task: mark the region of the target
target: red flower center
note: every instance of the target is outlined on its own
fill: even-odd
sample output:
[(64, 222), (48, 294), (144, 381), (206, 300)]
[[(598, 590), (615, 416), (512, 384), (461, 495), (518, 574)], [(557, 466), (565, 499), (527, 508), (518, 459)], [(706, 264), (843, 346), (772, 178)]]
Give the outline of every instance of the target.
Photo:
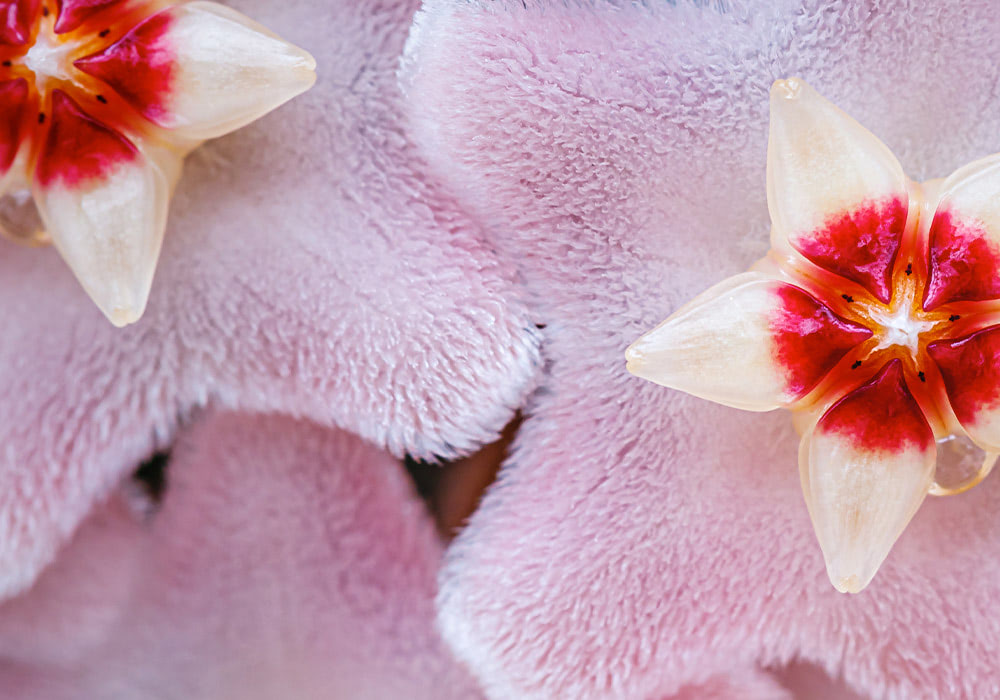
[[(895, 200), (867, 203), (858, 209), (828, 221), (800, 252), (814, 265), (802, 268), (799, 282), (812, 296), (807, 309), (795, 294), (781, 294), (780, 312), (772, 323), (779, 358), (793, 387), (817, 397), (841, 396), (823, 420), (829, 428), (851, 434), (851, 418), (866, 395), (899, 395), (899, 406), (873, 405), (864, 407), (868, 416), (905, 409), (908, 416), (917, 405), (930, 423), (944, 433), (955, 417), (967, 426), (986, 408), (1000, 403), (1000, 269), (1000, 255), (975, 221), (959, 221), (949, 210), (939, 211), (928, 227), (907, 219), (907, 202)], [(908, 442), (921, 443), (927, 434), (927, 426), (913, 420), (913, 441), (901, 440), (899, 424), (881, 433), (886, 439), (879, 443), (877, 429), (856, 436), (865, 447), (894, 451)], [(872, 392), (871, 387), (889, 382), (897, 388), (892, 392)]]
[(47, 186), (57, 181), (69, 187), (106, 174), (109, 170), (136, 157), (135, 136), (151, 132), (149, 121), (156, 121), (170, 95), (173, 54), (165, 39), (171, 16), (164, 12), (148, 16), (155, 7), (139, 6), (120, 0), (17, 0), (0, 3), (0, 125), (4, 137), (0, 142), (0, 171), (7, 172), (20, 157), (27, 176), (32, 172), (39, 183)]

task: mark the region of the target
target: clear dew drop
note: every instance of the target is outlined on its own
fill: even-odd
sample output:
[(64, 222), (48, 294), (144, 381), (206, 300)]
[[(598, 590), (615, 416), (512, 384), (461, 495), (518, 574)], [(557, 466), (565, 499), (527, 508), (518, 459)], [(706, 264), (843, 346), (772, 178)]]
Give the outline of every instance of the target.
[(988, 453), (964, 436), (958, 435), (949, 435), (937, 441), (937, 464), (935, 474), (936, 489), (931, 492), (941, 495), (963, 491), (979, 482), (986, 471), (991, 468), (998, 456), (994, 453)]
[(32, 197), (30, 190), (24, 189), (0, 196), (0, 233), (9, 238), (22, 243), (41, 245), (48, 243), (49, 239)]

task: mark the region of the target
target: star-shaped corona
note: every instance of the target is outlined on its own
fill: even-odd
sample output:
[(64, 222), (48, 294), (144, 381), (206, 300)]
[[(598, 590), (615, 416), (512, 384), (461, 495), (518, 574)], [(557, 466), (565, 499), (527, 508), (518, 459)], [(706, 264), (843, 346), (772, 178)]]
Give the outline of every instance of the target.
[[(722, 404), (748, 410), (792, 409), (801, 435), (799, 466), (804, 496), (832, 583), (839, 591), (858, 592), (869, 583), (927, 494), (955, 493), (984, 479), (1000, 451), (1000, 153), (967, 165), (945, 179), (919, 184), (908, 180), (894, 155), (873, 135), (799, 79), (778, 80), (771, 89), (771, 120), (767, 162), (767, 197), (772, 221), (771, 250), (751, 271), (725, 280), (702, 294), (638, 340), (626, 352), (629, 371), (642, 378)], [(982, 466), (961, 485), (946, 487), (936, 481), (941, 453), (956, 437), (979, 447)]]
[(251, 122), (309, 88), (315, 80), (313, 57), (235, 11), (214, 2), (165, 2), (161, 0), (0, 0), (0, 191), (9, 201), (24, 201), (33, 196), (40, 224), (5, 225), (4, 234), (19, 240), (53, 242), (90, 297), (113, 323), (120, 326), (136, 321), (144, 312), (165, 230), (168, 204), (185, 155), (206, 139), (218, 137)]

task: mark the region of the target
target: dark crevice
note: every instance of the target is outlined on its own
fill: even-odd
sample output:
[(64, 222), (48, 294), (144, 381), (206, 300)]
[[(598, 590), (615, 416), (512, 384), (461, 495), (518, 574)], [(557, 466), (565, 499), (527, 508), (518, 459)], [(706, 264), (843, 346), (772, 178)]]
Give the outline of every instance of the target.
[(167, 470), (170, 459), (170, 450), (165, 451), (157, 451), (139, 465), (132, 475), (132, 481), (155, 508), (162, 503), (168, 485)]
[(833, 677), (818, 664), (800, 659), (793, 659), (786, 664), (774, 667), (769, 669), (777, 681), (797, 700), (869, 700), (866, 696), (857, 692), (841, 676)]
[(434, 462), (418, 459), (408, 454), (404, 457), (404, 465), (415, 486), (418, 496), (430, 506), (431, 499), (441, 480), (442, 471), (446, 462)]
[(467, 457), (451, 461), (428, 461), (416, 459), (408, 455), (404, 460), (404, 464), (415, 485), (418, 495), (424, 500), (442, 537), (449, 541), (455, 536), (478, 506), (484, 492), (493, 482), (523, 419), (519, 411), (513, 419), (503, 430), (500, 438)]

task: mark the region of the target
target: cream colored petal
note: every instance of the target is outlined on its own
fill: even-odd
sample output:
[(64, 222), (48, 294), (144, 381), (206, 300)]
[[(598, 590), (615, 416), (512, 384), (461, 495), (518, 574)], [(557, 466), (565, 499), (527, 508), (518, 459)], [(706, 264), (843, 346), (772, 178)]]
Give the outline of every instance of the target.
[(90, 297), (114, 325), (123, 326), (137, 321), (145, 309), (165, 229), (170, 187), (169, 179), (155, 163), (141, 156), (134, 161), (120, 163), (102, 177), (83, 183), (68, 184), (57, 180), (45, 185), (36, 184), (34, 190), (40, 213), (56, 247)]
[(733, 277), (713, 287), (639, 339), (626, 351), (627, 369), (639, 377), (719, 403), (743, 409), (762, 411), (789, 405), (808, 393), (850, 350), (872, 334), (866, 329), (846, 322), (801, 289), (765, 274), (752, 272)]
[(933, 483), (935, 460), (935, 444), (931, 430), (906, 386), (899, 363), (895, 359), (875, 379), (844, 397), (821, 417), (814, 430), (804, 436), (800, 451), (800, 475), (806, 503), (825, 559), (828, 576), (838, 591), (857, 593), (869, 584), (894, 544), (921, 504)]
[(862, 285), (885, 302), (890, 292), (889, 278), (902, 238), (909, 207), (906, 178), (897, 159), (879, 139), (797, 77), (775, 82), (770, 92), (771, 113), (767, 163), (768, 204), (772, 220), (772, 247), (783, 254), (794, 255), (794, 250), (821, 266)]
[(171, 31), (171, 38), (176, 44), (178, 70), (176, 88), (170, 104), (173, 128), (190, 137), (202, 139), (221, 135), (255, 120), (311, 87), (315, 81), (315, 61), (309, 53), (283, 40), (238, 12), (213, 2), (191, 2), (175, 10), (176, 22)]
[(173, 132), (177, 138), (198, 141), (222, 135), (255, 120), (311, 87), (315, 81), (315, 61), (307, 52), (285, 41), (238, 12), (213, 2), (196, 1), (169, 8), (145, 20), (103, 52), (76, 61), (76, 67), (106, 82), (151, 121)]
[(961, 167), (944, 180), (940, 187), (938, 209), (949, 208), (958, 210), (964, 214), (974, 217), (989, 227), (1000, 239), (1000, 202), (996, 201), (1000, 193), (1000, 154), (994, 154)]
[(925, 308), (930, 309), (953, 301), (980, 301), (1000, 298), (1000, 154), (995, 154), (960, 168), (943, 182), (937, 206), (928, 232), (929, 262), (929, 280), (924, 299)]

